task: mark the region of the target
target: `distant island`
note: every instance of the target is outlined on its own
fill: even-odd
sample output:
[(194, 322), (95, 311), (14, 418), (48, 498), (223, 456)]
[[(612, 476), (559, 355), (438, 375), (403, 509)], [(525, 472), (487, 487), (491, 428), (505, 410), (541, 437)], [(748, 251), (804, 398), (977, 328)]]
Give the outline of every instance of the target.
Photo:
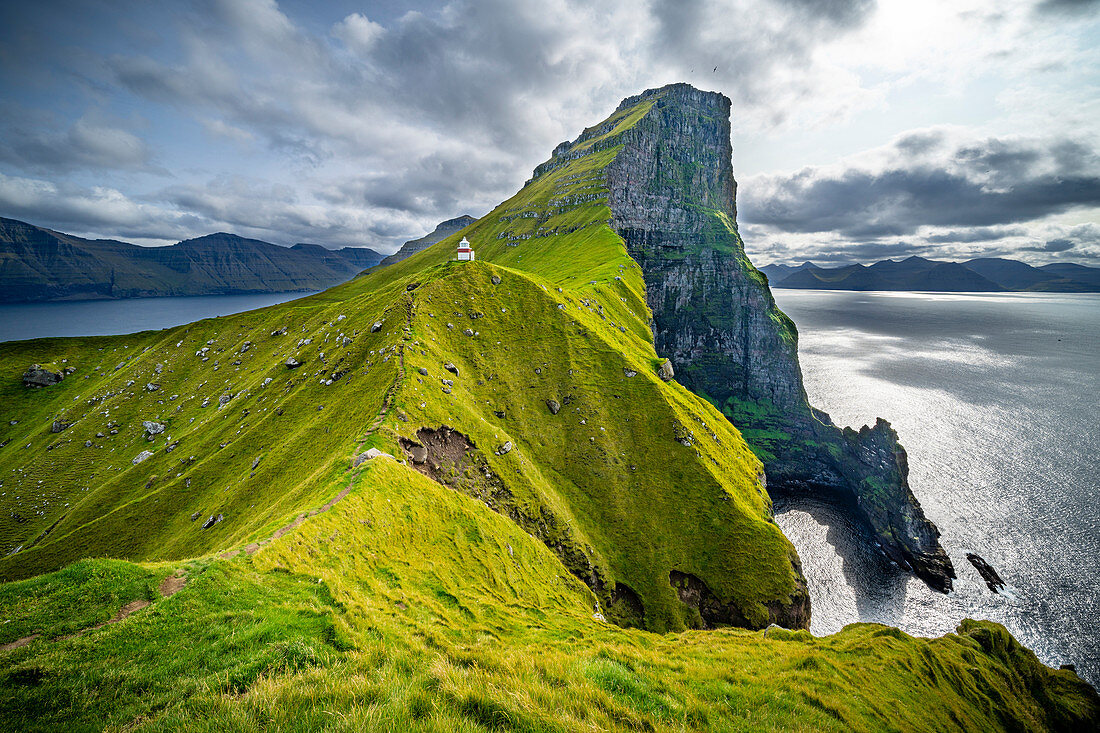
[(930, 260), (915, 255), (900, 261), (884, 260), (869, 266), (856, 264), (832, 268), (822, 268), (809, 261), (797, 266), (777, 264), (766, 265), (758, 268), (767, 275), (771, 286), (783, 288), (879, 291), (986, 292), (1100, 292), (1100, 269), (1072, 263), (1055, 263), (1037, 267), (1015, 260), (999, 258), (979, 258), (960, 263)]
[[(301, 243), (288, 247), (226, 233), (215, 233), (163, 247), (145, 247), (117, 240), (90, 240), (0, 216), (0, 302), (8, 303), (116, 299), (142, 297), (244, 294), (320, 290), (339, 284), (382, 262), (384, 255), (366, 247), (326, 248), (318, 244)], [(401, 259), (406, 249), (416, 252), (475, 221), (469, 216), (442, 222), (433, 233), (407, 243), (391, 258)]]

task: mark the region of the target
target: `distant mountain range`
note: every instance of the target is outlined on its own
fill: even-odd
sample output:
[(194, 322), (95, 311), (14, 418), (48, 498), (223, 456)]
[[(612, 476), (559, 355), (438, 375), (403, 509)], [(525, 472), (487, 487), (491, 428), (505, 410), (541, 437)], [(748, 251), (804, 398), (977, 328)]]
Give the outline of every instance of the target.
[(1035, 267), (1019, 261), (1000, 258), (980, 258), (961, 263), (931, 260), (914, 256), (898, 261), (884, 260), (868, 266), (858, 264), (832, 268), (823, 268), (808, 262), (798, 265), (767, 265), (760, 268), (768, 277), (772, 287), (789, 288), (856, 290), (967, 292), (1041, 291), (1048, 292), (1100, 292), (1100, 269), (1071, 263), (1056, 263)]
[(400, 261), (427, 248), (449, 236), (463, 229), (477, 221), (474, 217), (464, 215), (440, 223), (433, 232), (417, 239), (406, 241), (398, 251), (384, 258), (381, 262), (381, 266), (387, 266)]
[(317, 244), (302, 243), (287, 247), (225, 233), (212, 234), (164, 247), (144, 247), (116, 240), (90, 240), (0, 217), (0, 302), (32, 302), (164, 296), (212, 295), (319, 290), (347, 280), (363, 270), (378, 264), (384, 256), (369, 248), (353, 247), (331, 250)]

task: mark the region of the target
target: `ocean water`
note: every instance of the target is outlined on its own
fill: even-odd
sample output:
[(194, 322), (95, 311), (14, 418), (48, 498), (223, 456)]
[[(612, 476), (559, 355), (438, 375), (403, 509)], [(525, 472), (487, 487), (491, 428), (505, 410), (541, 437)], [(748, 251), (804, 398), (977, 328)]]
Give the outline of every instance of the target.
[(211, 317), (229, 315), (307, 296), (310, 292), (275, 293), (217, 296), (165, 297), (112, 300), (0, 305), (0, 342), (46, 337), (126, 334), (146, 330), (167, 328)]
[[(837, 424), (858, 427), (881, 416), (891, 421), (909, 455), (910, 484), (928, 516), (936, 523), (959, 576), (950, 595), (939, 594), (888, 564), (833, 505), (807, 500), (777, 506), (777, 520), (801, 555), (811, 594), (813, 634), (829, 634), (854, 621), (874, 621), (898, 626), (913, 635), (936, 636), (950, 632), (966, 617), (1000, 621), (1048, 665), (1075, 664), (1080, 676), (1100, 686), (1100, 402), (1100, 295), (875, 293), (776, 289), (774, 298), (800, 329), (800, 360), (810, 402), (830, 413)], [(974, 551), (995, 567), (1009, 586), (1004, 594), (992, 594), (965, 556)]]

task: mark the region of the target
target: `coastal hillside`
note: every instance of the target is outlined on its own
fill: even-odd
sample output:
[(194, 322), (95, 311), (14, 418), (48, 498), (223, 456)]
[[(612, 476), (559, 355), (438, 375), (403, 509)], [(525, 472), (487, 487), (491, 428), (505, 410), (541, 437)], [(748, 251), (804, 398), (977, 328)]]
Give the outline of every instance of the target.
[(0, 218), (0, 302), (33, 302), (169, 296), (212, 295), (319, 290), (347, 280), (360, 271), (378, 264), (383, 256), (370, 249), (353, 247), (330, 250), (315, 244), (301, 244), (285, 247), (224, 233), (213, 234), (164, 247), (144, 247), (113, 240), (87, 240), (11, 219)]
[[(826, 639), (809, 635), (810, 604), (796, 551), (772, 519), (763, 430), (728, 421), (730, 402), (702, 380), (772, 390), (803, 409), (793, 326), (775, 307), (765, 281), (744, 257), (732, 212), (728, 99), (678, 84), (626, 100), (608, 119), (557, 148), (522, 190), (475, 223), (410, 257), (309, 297), (242, 314), (129, 336), (39, 340), (0, 344), (0, 516), (0, 720), (13, 729), (652, 730), (717, 729), (908, 730), (1085, 730), (1100, 720), (1100, 699), (1073, 671), (1047, 668), (995, 623), (968, 621), (942, 639), (917, 639), (882, 625), (856, 624)], [(905, 480), (904, 454), (888, 426), (841, 432), (830, 424), (820, 434), (838, 481), (865, 480), (869, 523), (927, 532)], [(672, 293), (688, 279), (711, 286), (698, 261), (736, 261), (738, 309), (727, 321)], [(703, 334), (705, 318), (718, 331), (748, 322), (751, 342), (709, 359), (713, 373), (669, 347), (677, 332)], [(650, 205), (652, 175), (669, 177), (662, 207)], [(474, 244), (476, 261), (453, 261), (461, 235)], [(859, 463), (871, 451), (876, 469)]]

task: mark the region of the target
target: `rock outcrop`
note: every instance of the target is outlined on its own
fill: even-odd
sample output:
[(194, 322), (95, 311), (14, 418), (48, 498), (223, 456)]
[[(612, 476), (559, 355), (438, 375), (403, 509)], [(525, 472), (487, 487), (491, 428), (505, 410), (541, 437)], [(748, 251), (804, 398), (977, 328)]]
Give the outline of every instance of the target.
[(25, 387), (36, 388), (48, 387), (56, 384), (62, 381), (66, 375), (65, 370), (54, 371), (48, 368), (38, 364), (33, 364), (22, 374), (22, 382)]
[[(657, 353), (670, 359), (679, 382), (714, 401), (741, 431), (765, 464), (770, 492), (778, 494), (803, 491), (828, 494), (847, 503), (872, 530), (887, 555), (940, 591), (950, 590), (954, 569), (940, 544), (937, 527), (927, 519), (907, 483), (907, 457), (894, 431), (884, 419), (859, 431), (837, 428), (826, 414), (808, 405), (797, 357), (797, 330), (775, 304), (765, 278), (748, 260), (736, 226), (736, 184), (731, 166), (730, 101), (721, 94), (700, 91), (686, 84), (676, 84), (623, 100), (618, 111), (635, 110), (643, 117), (620, 134), (599, 141), (602, 148), (622, 147), (605, 171), (612, 226), (643, 270)], [(536, 177), (567, 159), (579, 141), (558, 147), (553, 158), (536, 169)], [(585, 133), (590, 137), (607, 131), (596, 128)]]

